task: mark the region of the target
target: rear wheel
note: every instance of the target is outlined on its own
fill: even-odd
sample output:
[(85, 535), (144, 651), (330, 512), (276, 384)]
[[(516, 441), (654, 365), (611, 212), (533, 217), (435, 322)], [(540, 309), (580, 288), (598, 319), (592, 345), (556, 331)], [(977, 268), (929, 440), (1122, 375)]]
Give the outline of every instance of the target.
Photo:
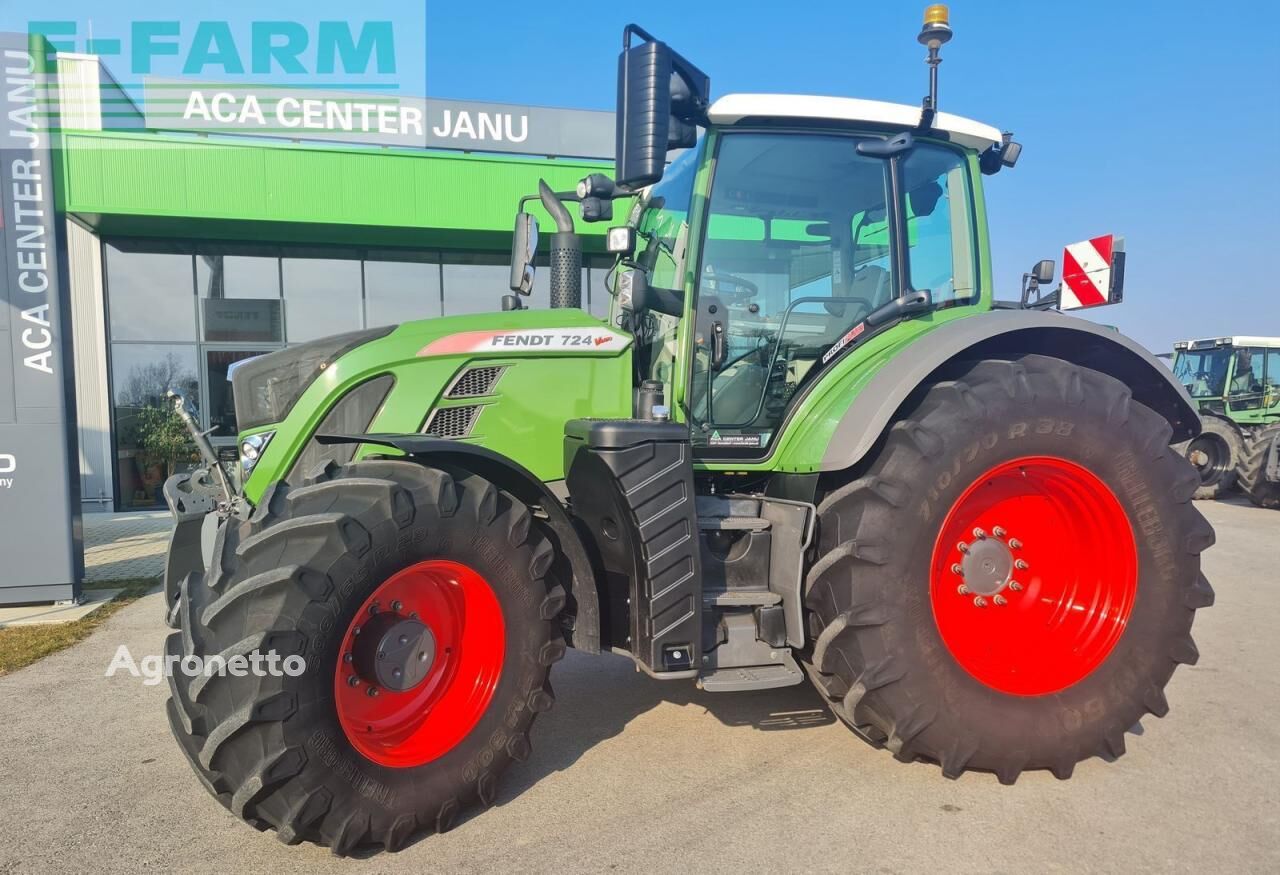
[(445, 830), (475, 801), (491, 805), (500, 772), (529, 753), (528, 731), (535, 716), (553, 703), (548, 668), (566, 652), (556, 621), (566, 594), (548, 574), (554, 553), (525, 506), (480, 477), (396, 461), (369, 461), (330, 470), (300, 486), (277, 485), (246, 522), (233, 521), (220, 530), (207, 580), (197, 573), (184, 580), (178, 604), (179, 631), (169, 636), (166, 650), (174, 657), (227, 658), (255, 653), (302, 656), (306, 666), (299, 674), (170, 676), (169, 715), (174, 734), (206, 788), (238, 816), (259, 827), (274, 827), (283, 841), (313, 840), (344, 854), (366, 844), (396, 850), (419, 830)]
[(1266, 475), (1266, 462), (1273, 443), (1280, 439), (1280, 422), (1257, 431), (1247, 439), (1237, 468), (1238, 480), (1242, 490), (1255, 505), (1268, 508), (1280, 508), (1280, 482), (1268, 479)]
[(837, 715), (874, 742), (885, 743), (903, 762), (921, 758), (938, 762), (950, 778), (969, 768), (990, 771), (1009, 784), (1025, 769), (1046, 768), (1065, 779), (1082, 758), (1123, 754), (1125, 732), (1147, 711), (1161, 717), (1168, 710), (1163, 691), (1176, 665), (1198, 658), (1189, 633), (1195, 610), (1212, 603), (1213, 592), (1199, 571), (1199, 553), (1213, 542), (1213, 531), (1189, 502), (1200, 478), (1168, 445), (1171, 430), (1163, 418), (1133, 400), (1124, 385), (1106, 375), (1056, 359), (1029, 355), (1017, 362), (989, 361), (959, 366), (956, 379), (933, 384), (888, 432), (862, 477), (833, 487), (819, 507), (820, 555), (805, 583), (813, 644), (809, 672)]
[(1237, 481), (1237, 469), (1244, 452), (1243, 442), (1239, 431), (1233, 424), (1215, 416), (1201, 416), (1202, 433), (1189, 441), (1176, 445), (1175, 449), (1188, 459), (1199, 474), (1200, 485), (1193, 497), (1198, 500), (1207, 500), (1220, 498), (1235, 488)]

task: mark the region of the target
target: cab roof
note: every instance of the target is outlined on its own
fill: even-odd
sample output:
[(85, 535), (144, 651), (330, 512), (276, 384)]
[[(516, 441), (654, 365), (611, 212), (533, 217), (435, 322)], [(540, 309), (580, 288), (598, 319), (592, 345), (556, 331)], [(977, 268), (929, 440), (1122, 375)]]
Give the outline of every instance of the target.
[(1175, 342), (1175, 349), (1201, 349), (1219, 346), (1248, 347), (1280, 348), (1280, 337), (1250, 336), (1232, 336)]
[[(916, 128), (919, 124), (922, 109), (917, 106), (854, 98), (776, 94), (729, 94), (714, 101), (707, 113), (712, 124), (731, 125), (743, 120), (763, 117), (850, 122), (865, 122), (872, 125), (887, 125), (899, 128)], [(994, 127), (970, 119), (940, 111), (935, 117), (933, 127), (950, 135), (952, 142), (981, 151), (1002, 141), (1001, 132)]]

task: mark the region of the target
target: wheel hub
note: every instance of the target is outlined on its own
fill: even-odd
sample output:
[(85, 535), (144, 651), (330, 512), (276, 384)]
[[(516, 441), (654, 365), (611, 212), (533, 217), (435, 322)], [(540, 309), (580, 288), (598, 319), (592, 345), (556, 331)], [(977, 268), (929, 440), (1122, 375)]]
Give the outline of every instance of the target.
[(435, 637), (430, 629), (417, 618), (386, 612), (374, 616), (364, 626), (353, 648), (353, 669), (367, 683), (391, 692), (403, 692), (412, 689), (425, 680), (434, 664), (436, 652)]
[(992, 602), (999, 607), (1007, 604), (1007, 597), (1002, 594), (1006, 591), (1019, 592), (1024, 588), (1013, 576), (1015, 571), (1029, 568), (1027, 561), (1015, 558), (1014, 551), (1023, 548), (1019, 539), (1009, 537), (1003, 526), (993, 526), (991, 534), (978, 527), (972, 531), (973, 541), (960, 541), (956, 546), (962, 557), (960, 562), (953, 564), (952, 571), (963, 579), (957, 590), (964, 597), (973, 596), (972, 603), (977, 607), (985, 607)]

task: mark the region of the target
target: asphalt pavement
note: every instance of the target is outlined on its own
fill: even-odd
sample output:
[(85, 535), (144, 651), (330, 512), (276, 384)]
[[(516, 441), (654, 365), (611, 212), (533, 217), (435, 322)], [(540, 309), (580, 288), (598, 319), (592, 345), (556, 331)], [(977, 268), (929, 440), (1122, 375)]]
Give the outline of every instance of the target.
[(160, 596), (151, 596), (120, 612), (85, 642), (0, 680), (0, 872), (87, 871), (429, 872), (990, 871), (1280, 871), (1280, 513), (1221, 501), (1201, 506), (1219, 533), (1217, 545), (1205, 554), (1205, 569), (1217, 592), (1217, 606), (1201, 611), (1194, 630), (1202, 660), (1177, 671), (1168, 691), (1169, 717), (1145, 719), (1121, 760), (1083, 762), (1068, 782), (1028, 772), (1011, 788), (982, 773), (948, 781), (930, 764), (902, 765), (836, 724), (809, 686), (751, 694), (709, 694), (679, 682), (659, 683), (635, 672), (629, 659), (571, 654), (554, 669), (557, 704), (534, 728), (534, 756), (506, 774), (493, 809), (473, 813), (447, 834), (422, 838), (400, 853), (342, 860), (313, 845), (289, 847), (239, 822), (204, 792), (171, 739), (163, 711), (167, 686), (147, 686), (126, 674), (103, 676), (120, 643), (134, 654), (163, 653)]

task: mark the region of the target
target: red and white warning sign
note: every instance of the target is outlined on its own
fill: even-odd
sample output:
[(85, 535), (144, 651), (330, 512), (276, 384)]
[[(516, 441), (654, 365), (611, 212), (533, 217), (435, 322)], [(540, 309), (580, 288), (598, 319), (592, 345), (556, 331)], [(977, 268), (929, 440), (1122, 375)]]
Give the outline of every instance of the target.
[(1123, 277), (1123, 238), (1112, 235), (1105, 235), (1065, 246), (1063, 257), (1063, 271), (1060, 298), (1060, 309), (1067, 310), (1099, 306), (1119, 302)]

